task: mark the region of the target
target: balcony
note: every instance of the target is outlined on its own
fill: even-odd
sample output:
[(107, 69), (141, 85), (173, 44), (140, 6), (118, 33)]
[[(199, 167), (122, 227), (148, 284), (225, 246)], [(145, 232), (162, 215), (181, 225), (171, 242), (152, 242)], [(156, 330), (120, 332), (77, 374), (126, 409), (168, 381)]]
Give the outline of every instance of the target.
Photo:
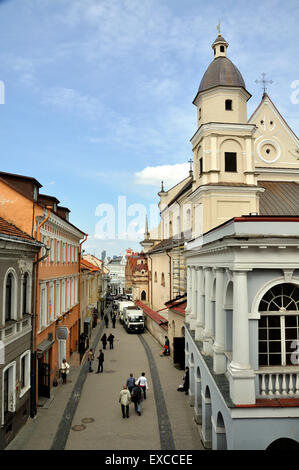
[(299, 397), (299, 367), (292, 367), (291, 370), (287, 368), (283, 367), (276, 367), (274, 368), (261, 368), (255, 372), (258, 377), (258, 385), (257, 398), (276, 398)]
[(31, 314), (27, 314), (22, 317), (22, 319), (16, 320), (11, 320), (7, 322), (6, 322), (4, 326), (0, 328), (0, 341), (4, 342), (4, 343), (9, 341), (15, 336), (17, 340), (17, 338), (21, 333), (30, 332), (31, 330)]

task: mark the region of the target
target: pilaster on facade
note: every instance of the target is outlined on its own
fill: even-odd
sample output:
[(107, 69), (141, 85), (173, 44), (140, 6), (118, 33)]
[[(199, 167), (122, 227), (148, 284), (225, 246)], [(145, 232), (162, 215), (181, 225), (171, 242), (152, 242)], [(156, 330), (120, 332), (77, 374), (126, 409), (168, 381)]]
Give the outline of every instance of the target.
[(205, 321), (203, 335), (203, 353), (209, 355), (213, 355), (213, 341), (212, 337), (213, 329), (213, 316), (211, 299), (212, 281), (212, 267), (205, 267), (204, 272), (205, 282), (204, 280), (205, 290)]
[(224, 301), (223, 297), (224, 287), (224, 276), (225, 272), (224, 268), (215, 268), (216, 276), (216, 285), (215, 308), (215, 340), (213, 346), (213, 369), (216, 374), (226, 373), (226, 366), (225, 345), (225, 320)]
[(247, 271), (236, 271), (233, 274), (234, 295), (233, 296), (233, 337), (232, 360), (228, 368), (230, 387), (230, 396), (235, 404), (255, 404), (255, 375), (250, 365), (249, 354), (249, 318), (248, 299), (247, 276)]
[(197, 295), (197, 315), (195, 333), (195, 340), (200, 341), (202, 341), (203, 337), (204, 323), (204, 293), (203, 289), (204, 275), (203, 268), (201, 267), (197, 267), (197, 290), (198, 288)]

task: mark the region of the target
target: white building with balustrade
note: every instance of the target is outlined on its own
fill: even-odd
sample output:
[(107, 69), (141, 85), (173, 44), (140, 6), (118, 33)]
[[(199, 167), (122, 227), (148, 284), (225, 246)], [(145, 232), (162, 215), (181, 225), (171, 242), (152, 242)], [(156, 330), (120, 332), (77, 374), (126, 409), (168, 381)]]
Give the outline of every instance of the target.
[(185, 334), (186, 348), (186, 364), (190, 369), (190, 403), (194, 408), (195, 419), (201, 426), (202, 441), (207, 448), (218, 449), (258, 449), (299, 447), (299, 353), (299, 217), (279, 217), (248, 216), (233, 219), (188, 243), (186, 250), (188, 297)]

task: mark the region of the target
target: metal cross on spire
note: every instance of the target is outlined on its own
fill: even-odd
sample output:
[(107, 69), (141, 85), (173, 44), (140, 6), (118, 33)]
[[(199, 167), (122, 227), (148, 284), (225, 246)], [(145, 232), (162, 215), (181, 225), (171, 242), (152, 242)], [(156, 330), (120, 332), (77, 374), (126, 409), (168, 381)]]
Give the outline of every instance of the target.
[(274, 82), (271, 80), (266, 80), (266, 73), (263, 72), (261, 75), (262, 75), (262, 79), (260, 80), (255, 80), (255, 83), (262, 83), (263, 87), (263, 94), (267, 93), (266, 92), (267, 83), (271, 84)]
[(220, 18), (217, 26), (218, 35), (221, 36), (221, 30), (220, 32), (221, 23)]
[(192, 169), (193, 159), (190, 158), (190, 160), (188, 160), (188, 162), (190, 165), (190, 172), (192, 172)]

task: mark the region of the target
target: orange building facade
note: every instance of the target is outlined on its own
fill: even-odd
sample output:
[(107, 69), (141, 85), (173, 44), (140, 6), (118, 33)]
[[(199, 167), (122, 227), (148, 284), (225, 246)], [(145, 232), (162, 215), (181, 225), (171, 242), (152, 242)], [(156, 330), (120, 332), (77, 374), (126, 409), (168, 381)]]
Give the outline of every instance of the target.
[(40, 252), (36, 261), (35, 286), (34, 319), (33, 323), (34, 339), (32, 352), (35, 364), (36, 375), (31, 384), (33, 393), (32, 397), (40, 400), (50, 397), (50, 391), (54, 381), (58, 377), (61, 363), (64, 358), (69, 361), (70, 357), (78, 348), (80, 329), (80, 257), (81, 245), (86, 238), (84, 233), (69, 222), (69, 209), (59, 206), (59, 202), (55, 197), (39, 194), (40, 183), (33, 178), (0, 172), (0, 192), (2, 200), (0, 207), (0, 216), (14, 224), (37, 240), (42, 242), (44, 246)]

